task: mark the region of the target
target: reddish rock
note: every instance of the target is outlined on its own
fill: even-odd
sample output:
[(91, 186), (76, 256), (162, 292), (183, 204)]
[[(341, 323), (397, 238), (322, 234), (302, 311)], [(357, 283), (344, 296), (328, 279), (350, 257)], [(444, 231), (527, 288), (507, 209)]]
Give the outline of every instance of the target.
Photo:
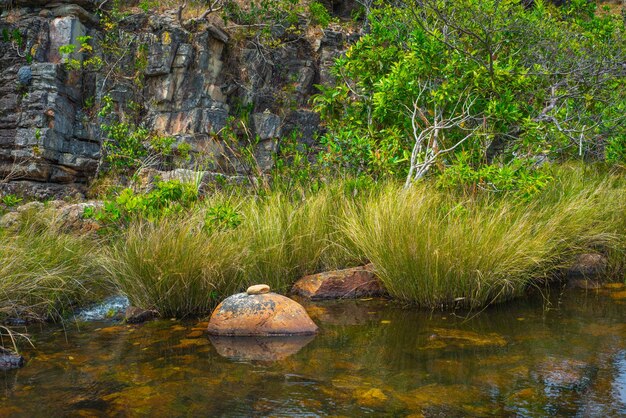
[(286, 297), (273, 293), (255, 294), (239, 293), (224, 300), (214, 311), (209, 322), (208, 329), (209, 334), (225, 336), (274, 336), (311, 335), (316, 333), (318, 328), (301, 305)]
[(365, 266), (316, 274), (303, 277), (295, 283), (291, 291), (293, 294), (313, 299), (324, 299), (353, 298), (373, 296), (380, 296), (386, 293), (382, 282), (376, 277), (372, 263)]

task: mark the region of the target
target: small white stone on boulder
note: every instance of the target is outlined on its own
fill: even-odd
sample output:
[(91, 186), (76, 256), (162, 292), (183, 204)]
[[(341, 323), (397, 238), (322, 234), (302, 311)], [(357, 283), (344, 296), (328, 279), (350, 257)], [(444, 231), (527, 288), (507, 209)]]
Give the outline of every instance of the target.
[(270, 292), (270, 288), (268, 285), (264, 284), (259, 284), (257, 285), (249, 286), (246, 292), (248, 295), (255, 295), (268, 293)]

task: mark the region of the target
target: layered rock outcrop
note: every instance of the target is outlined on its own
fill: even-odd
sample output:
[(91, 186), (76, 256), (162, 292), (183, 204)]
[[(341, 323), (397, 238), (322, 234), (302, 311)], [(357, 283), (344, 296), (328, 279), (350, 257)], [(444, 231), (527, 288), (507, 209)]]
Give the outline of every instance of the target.
[[(46, 2), (37, 0), (0, 1), (0, 182), (25, 181), (49, 184), (83, 183), (94, 175), (99, 167), (103, 137), (97, 111), (105, 94), (112, 98), (115, 111), (129, 114), (148, 130), (191, 144), (191, 150), (206, 155), (211, 169), (237, 171), (237, 164), (224, 164), (229, 155), (217, 133), (225, 127), (228, 119), (245, 108), (250, 114), (249, 134), (258, 137), (257, 160), (263, 169), (271, 165), (271, 154), (278, 149), (278, 138), (297, 132), (301, 141), (312, 144), (319, 127), (319, 117), (309, 109), (309, 101), (317, 83), (329, 80), (332, 61), (346, 46), (350, 39), (340, 31), (306, 28), (306, 35), (293, 35), (276, 30), (276, 37), (283, 40), (280, 47), (263, 49), (246, 33), (205, 20), (189, 25), (183, 23), (175, 10), (159, 14), (148, 14), (136, 9), (116, 22), (115, 33), (111, 33), (109, 22), (98, 9), (101, 3), (88, 0)], [(79, 47), (87, 35), (93, 45), (115, 39), (116, 51), (98, 50), (84, 51)], [(81, 62), (95, 55), (105, 64), (99, 67), (68, 68), (67, 61)], [(64, 45), (76, 45), (73, 51), (63, 50)]]
[[(88, 35), (96, 19), (79, 5), (58, 3), (48, 10), (37, 5), (47, 2), (19, 2), (11, 8), (7, 7), (9, 2), (5, 2), (0, 21), (0, 180), (22, 179), (40, 182), (67, 183), (86, 180), (96, 170), (100, 148), (97, 136), (89, 124), (83, 124), (84, 86), (82, 75), (66, 71), (59, 48), (64, 45), (77, 43), (79, 37)], [(81, 59), (80, 54), (76, 53), (74, 59)]]

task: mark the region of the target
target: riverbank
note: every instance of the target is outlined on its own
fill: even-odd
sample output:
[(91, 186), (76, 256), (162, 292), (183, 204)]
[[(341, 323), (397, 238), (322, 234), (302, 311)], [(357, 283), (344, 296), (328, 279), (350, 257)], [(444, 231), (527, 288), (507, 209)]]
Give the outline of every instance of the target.
[(2, 230), (0, 274), (5, 278), (0, 284), (0, 313), (4, 319), (17, 316), (33, 320), (57, 320), (86, 302), (117, 292), (127, 295), (134, 307), (155, 310), (165, 317), (199, 316), (209, 313), (220, 299), (261, 281), (282, 294), (288, 291), (296, 280), (308, 274), (371, 263), (392, 298), (428, 309), (479, 308), (523, 295), (527, 289), (555, 280), (582, 254), (600, 254), (606, 261), (605, 276), (623, 282), (626, 235), (626, 181), (621, 173), (613, 174), (587, 167), (563, 166), (552, 168), (554, 179), (543, 191), (528, 199), (508, 199), (506, 194), (477, 193), (471, 194), (435, 188), (434, 184), (426, 181), (407, 190), (392, 183), (357, 190), (348, 182), (331, 182), (316, 192), (253, 191), (241, 188), (199, 196), (196, 191), (176, 194), (176, 185), (167, 185), (170, 196), (138, 193), (88, 209), (81, 217), (98, 226), (78, 233), (63, 229), (54, 209), (43, 204), (21, 212), (13, 225)]

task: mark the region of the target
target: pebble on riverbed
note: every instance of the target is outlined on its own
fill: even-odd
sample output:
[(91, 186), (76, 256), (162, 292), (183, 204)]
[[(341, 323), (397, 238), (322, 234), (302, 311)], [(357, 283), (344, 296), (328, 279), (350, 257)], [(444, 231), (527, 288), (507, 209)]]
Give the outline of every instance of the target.
[(4, 348), (0, 347), (0, 369), (2, 371), (15, 369), (23, 367), (24, 363), (24, 357)]

